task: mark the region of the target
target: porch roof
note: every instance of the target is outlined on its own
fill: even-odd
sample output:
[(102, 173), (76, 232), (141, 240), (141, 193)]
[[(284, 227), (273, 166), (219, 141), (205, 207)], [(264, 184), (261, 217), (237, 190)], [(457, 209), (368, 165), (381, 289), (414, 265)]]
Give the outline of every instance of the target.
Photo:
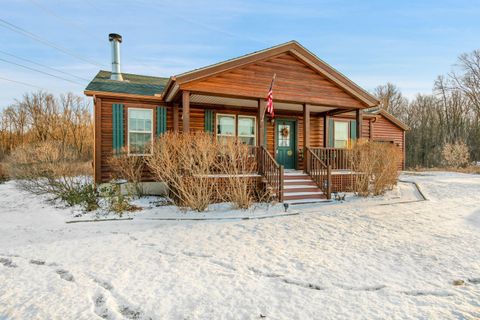
[(101, 70), (88, 85), (85, 90), (85, 93), (92, 92), (101, 92), (120, 93), (150, 96), (154, 96), (164, 90), (165, 86), (168, 82), (168, 78), (139, 75), (136, 74), (122, 73), (124, 81), (110, 80), (111, 72), (107, 71)]

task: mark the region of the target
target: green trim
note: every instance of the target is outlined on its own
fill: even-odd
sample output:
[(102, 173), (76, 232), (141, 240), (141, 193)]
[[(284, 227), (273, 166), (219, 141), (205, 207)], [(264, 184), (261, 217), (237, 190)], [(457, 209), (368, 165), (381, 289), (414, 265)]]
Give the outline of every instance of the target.
[(352, 120), (351, 122), (350, 120), (350, 138), (352, 142), (356, 141), (357, 139), (357, 134), (356, 132), (357, 124), (356, 120)]
[(121, 149), (124, 145), (124, 104), (113, 104), (112, 107), (113, 120), (112, 123), (113, 129), (113, 149), (115, 154), (120, 153)]
[(334, 119), (332, 118), (328, 118), (328, 143), (327, 147), (334, 147)]
[(297, 119), (289, 118), (277, 118), (279, 119), (275, 119), (275, 124), (274, 128), (275, 132), (275, 141), (274, 145), (275, 153), (274, 159), (278, 161), (278, 155), (277, 151), (278, 145), (278, 123), (283, 121), (292, 123), (293, 130), (295, 130), (293, 137), (294, 144), (292, 150), (294, 158), (294, 169), (298, 168), (298, 154), (297, 150), (298, 142), (298, 123)]
[(208, 133), (213, 133), (214, 131), (214, 111), (209, 109), (207, 109), (205, 110), (204, 119), (204, 131)]
[(157, 131), (156, 129), (157, 136), (159, 136), (167, 131), (167, 108), (163, 106), (158, 106), (156, 107), (157, 117)]

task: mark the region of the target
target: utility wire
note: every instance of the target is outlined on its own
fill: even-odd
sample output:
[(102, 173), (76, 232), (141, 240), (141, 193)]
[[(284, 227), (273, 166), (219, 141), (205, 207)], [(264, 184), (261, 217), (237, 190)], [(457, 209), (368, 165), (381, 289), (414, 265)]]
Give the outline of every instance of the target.
[(83, 86), (84, 86), (84, 84), (65, 78), (49, 73), (33, 68), (20, 64), (7, 60), (0, 58), (0, 61), (4, 61), (4, 62), (8, 63), (33, 71), (37, 72), (66, 81)]
[(24, 82), (19, 81), (6, 78), (2, 77), (0, 77), (0, 80), (10, 81), (11, 82), (21, 84), (27, 86), (33, 87), (39, 89), (44, 90), (44, 88), (36, 86), (36, 85), (31, 84)]
[(60, 20), (61, 20), (66, 24), (77, 29), (91, 37), (94, 37), (99, 40), (102, 39), (97, 35), (99, 34), (94, 34), (89, 31), (78, 24), (73, 22), (73, 21), (58, 14), (51, 10), (47, 7), (35, 0), (27, 0), (31, 3), (50, 15), (55, 17)]
[(0, 26), (1, 26), (15, 32), (23, 35), (43, 44), (53, 48), (66, 54), (81, 60), (97, 66), (103, 67), (103, 65), (87, 58), (85, 58), (73, 52), (68, 49), (62, 47), (42, 38), (26, 30), (0, 18)]
[(90, 81), (90, 80), (78, 76), (74, 74), (70, 73), (51, 67), (34, 61), (24, 58), (18, 56), (4, 51), (0, 50), (0, 53), (4, 54), (29, 63), (43, 67), (53, 71), (67, 75), (85, 81)]

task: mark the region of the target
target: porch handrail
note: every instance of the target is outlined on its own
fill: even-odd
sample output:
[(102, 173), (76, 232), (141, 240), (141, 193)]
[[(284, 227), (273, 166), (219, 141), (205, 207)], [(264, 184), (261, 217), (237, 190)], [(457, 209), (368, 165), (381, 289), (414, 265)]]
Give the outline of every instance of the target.
[(258, 148), (258, 170), (260, 174), (264, 177), (268, 185), (272, 188), (278, 199), (281, 203), (283, 201), (284, 177), (284, 169), (283, 165), (279, 165), (272, 155), (268, 151), (263, 145)]
[(310, 148), (313, 154), (315, 154), (326, 166), (330, 165), (333, 170), (352, 170), (351, 159), (352, 149), (336, 148), (331, 148), (317, 147), (315, 148)]
[(331, 199), (332, 186), (332, 182), (331, 175), (332, 167), (330, 164), (326, 164), (320, 157), (316, 155), (312, 149), (308, 147), (305, 147), (306, 159), (306, 173), (309, 174), (312, 179), (317, 185), (325, 194), (327, 199)]

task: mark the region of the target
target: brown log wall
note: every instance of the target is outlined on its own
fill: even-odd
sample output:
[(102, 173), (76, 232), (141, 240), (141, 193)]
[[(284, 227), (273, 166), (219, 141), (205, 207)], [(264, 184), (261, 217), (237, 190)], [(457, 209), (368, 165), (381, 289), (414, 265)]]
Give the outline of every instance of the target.
[[(95, 119), (101, 123), (96, 123), (95, 142), (95, 178), (97, 182), (105, 182), (111, 180), (111, 169), (108, 164), (108, 160), (112, 155), (113, 130), (112, 125), (112, 104), (121, 102), (124, 106), (124, 142), (126, 147), (128, 140), (128, 108), (146, 108), (154, 110), (153, 132), (156, 133), (156, 118), (155, 107), (163, 104), (153, 101), (143, 101), (138, 99), (102, 98), (95, 105)], [(404, 152), (404, 131), (382, 116), (377, 116), (376, 122), (370, 123), (374, 120), (370, 118), (363, 118), (362, 132), (363, 137), (375, 140), (392, 141)], [(217, 113), (256, 116), (258, 110), (250, 108), (237, 108), (218, 106), (203, 106), (192, 104), (190, 110), (190, 128), (192, 132), (204, 130), (204, 109), (213, 109), (215, 114), (215, 122)], [(297, 121), (296, 133), (297, 137), (297, 169), (303, 169), (303, 151), (304, 145), (303, 128), (303, 114), (299, 112), (276, 110), (276, 119), (293, 119)], [(310, 147), (322, 147), (324, 142), (323, 132), (324, 126), (323, 116), (316, 114), (310, 114)], [(275, 157), (275, 125), (266, 117), (265, 122), (267, 130), (266, 138), (268, 151)], [(173, 130), (173, 106), (167, 104), (167, 130)], [(182, 110), (179, 106), (179, 130), (182, 131)], [(145, 174), (145, 180), (152, 180), (151, 176), (147, 170)], [(404, 159), (399, 166), (403, 166)], [(341, 120), (341, 116), (335, 116)], [(371, 127), (373, 132), (372, 137)]]

